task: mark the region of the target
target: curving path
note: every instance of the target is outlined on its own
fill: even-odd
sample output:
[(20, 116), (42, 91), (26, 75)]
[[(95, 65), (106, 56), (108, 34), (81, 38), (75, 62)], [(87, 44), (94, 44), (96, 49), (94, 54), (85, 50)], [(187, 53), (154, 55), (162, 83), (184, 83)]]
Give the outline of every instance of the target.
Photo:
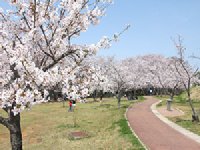
[(157, 118), (153, 113), (150, 108), (152, 104), (158, 101), (159, 100), (152, 97), (147, 97), (145, 98), (148, 99), (143, 102), (136, 104), (132, 107), (128, 109), (127, 114), (127, 118), (131, 127), (139, 138), (145, 144), (148, 149), (155, 150), (200, 150), (200, 144), (190, 139), (172, 128)]

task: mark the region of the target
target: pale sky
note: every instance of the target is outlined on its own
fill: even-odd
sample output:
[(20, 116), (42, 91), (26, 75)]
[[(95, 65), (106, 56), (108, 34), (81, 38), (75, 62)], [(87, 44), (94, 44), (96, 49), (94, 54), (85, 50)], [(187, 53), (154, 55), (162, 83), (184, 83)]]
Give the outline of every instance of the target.
[[(153, 53), (156, 54), (160, 54), (166, 56), (173, 56), (177, 54), (176, 50), (172, 41), (171, 38), (175, 38), (180, 34), (184, 39), (184, 45), (187, 49), (187, 56), (194, 54), (200, 56), (200, 0), (115, 0), (114, 4), (109, 7), (107, 11), (107, 16), (104, 17), (99, 25), (95, 27), (90, 28), (88, 32), (82, 34), (81, 42), (89, 41), (90, 42), (94, 41), (95, 42), (104, 35), (112, 36), (113, 33), (121, 31), (126, 24), (131, 24), (131, 28), (121, 36), (120, 41), (116, 43), (113, 43), (111, 48), (107, 50), (101, 50), (98, 55), (104, 55), (115, 56), (118, 58), (124, 58), (128, 57)], [(200, 64), (200, 61), (197, 62)]]

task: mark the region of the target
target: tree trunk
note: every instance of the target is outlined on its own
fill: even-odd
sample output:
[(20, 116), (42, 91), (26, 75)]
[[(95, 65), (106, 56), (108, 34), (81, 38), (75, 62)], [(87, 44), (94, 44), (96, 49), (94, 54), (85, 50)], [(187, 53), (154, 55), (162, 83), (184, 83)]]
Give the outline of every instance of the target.
[(159, 96), (159, 93), (157, 87), (155, 90), (154, 88), (155, 95), (158, 96)]
[(199, 118), (196, 112), (192, 103), (191, 99), (189, 97), (189, 103), (192, 110), (192, 121), (196, 121), (199, 122)]
[(94, 90), (93, 95), (93, 101), (96, 102), (97, 90)]
[(121, 103), (121, 98), (119, 96), (118, 98), (118, 106), (119, 110), (121, 106), (120, 101)]
[(10, 120), (11, 128), (9, 128), (10, 134), (10, 143), (11, 141), (12, 150), (22, 150), (22, 135), (21, 131), (20, 118), (20, 114), (19, 114), (15, 116), (14, 115), (11, 111), (10, 116)]
[(63, 98), (63, 107), (65, 107), (65, 100)]
[(118, 92), (117, 97), (118, 103), (118, 107), (120, 110), (121, 104), (121, 99), (122, 95), (121, 92)]
[(190, 93), (190, 89), (188, 89), (187, 92), (188, 96), (188, 100), (191, 108), (192, 110), (192, 121), (196, 121), (199, 122), (199, 118), (195, 110), (191, 100)]
[(176, 92), (172, 91), (170, 97), (171, 101), (173, 101), (173, 100), (175, 93)]
[(100, 90), (100, 101), (102, 101), (104, 93), (103, 90)]
[(171, 94), (170, 98), (171, 100), (172, 101), (173, 101), (174, 95), (175, 94)]
[(136, 100), (137, 99), (136, 90), (134, 88), (133, 93), (134, 96), (133, 97), (133, 100)]

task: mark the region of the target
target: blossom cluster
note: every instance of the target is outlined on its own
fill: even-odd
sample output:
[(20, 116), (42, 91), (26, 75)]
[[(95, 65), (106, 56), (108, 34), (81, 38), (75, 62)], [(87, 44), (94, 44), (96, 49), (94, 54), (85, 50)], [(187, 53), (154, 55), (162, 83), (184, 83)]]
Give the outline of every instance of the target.
[(43, 0), (30, 1), (22, 0), (7, 0), (4, 2), (11, 6), (6, 10), (0, 7), (0, 66), (1, 70), (0, 77), (0, 107), (4, 109), (10, 109), (16, 115), (26, 108), (30, 108), (32, 105), (46, 101), (49, 94), (48, 91), (58, 86), (62, 88), (62, 92), (75, 99), (78, 98), (88, 96), (90, 82), (94, 82), (94, 70), (90, 64), (84, 62), (85, 59), (96, 54), (99, 49), (104, 48), (108, 48), (111, 42), (108, 38), (104, 38), (95, 44), (86, 44), (72, 43), (73, 39), (80, 35), (81, 32), (87, 31), (90, 25), (97, 25), (105, 14), (105, 7), (113, 2), (110, 0), (104, 0), (98, 1), (92, 0), (88, 1), (84, 0), (53, 0), (49, 1)]

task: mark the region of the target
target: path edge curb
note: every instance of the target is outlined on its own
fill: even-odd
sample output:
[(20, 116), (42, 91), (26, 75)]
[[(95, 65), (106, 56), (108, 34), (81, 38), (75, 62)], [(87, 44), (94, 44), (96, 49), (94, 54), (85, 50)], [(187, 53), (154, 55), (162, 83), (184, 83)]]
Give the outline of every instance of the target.
[(154, 115), (160, 119), (162, 121), (172, 128), (179, 132), (180, 133), (193, 140), (199, 143), (200, 143), (200, 136), (182, 127), (171, 121), (159, 113), (156, 108), (157, 105), (163, 101), (161, 100), (151, 105), (151, 110), (154, 114)]
[(131, 127), (127, 117), (127, 113), (130, 107), (131, 107), (130, 105), (127, 109), (126, 107), (126, 111), (124, 115), (128, 125), (133, 135), (137, 138), (140, 143), (144, 148), (146, 150), (151, 150), (146, 147), (146, 146), (140, 139)]

